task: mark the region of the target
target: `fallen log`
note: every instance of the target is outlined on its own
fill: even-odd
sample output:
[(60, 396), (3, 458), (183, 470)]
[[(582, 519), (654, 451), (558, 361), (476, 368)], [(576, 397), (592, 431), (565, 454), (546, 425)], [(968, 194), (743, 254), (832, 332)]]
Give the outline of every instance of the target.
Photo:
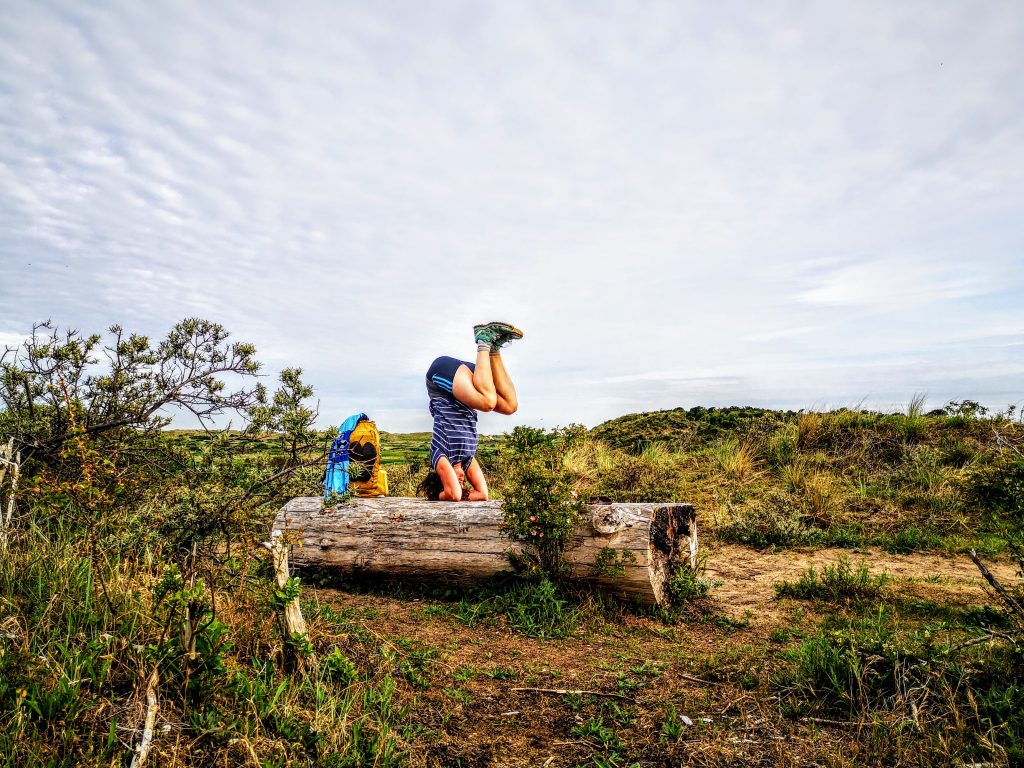
[[(296, 531), (300, 541), (292, 545), (291, 562), (295, 567), (332, 570), (342, 574), (428, 580), (460, 585), (478, 583), (512, 570), (508, 554), (521, 552), (521, 547), (499, 532), (502, 521), (501, 502), (441, 502), (399, 497), (353, 498), (327, 509), (319, 497), (298, 497), (281, 508), (273, 524), (274, 532)], [(678, 568), (695, 566), (697, 549), (697, 530), (693, 505), (670, 503), (616, 503), (591, 505), (589, 517), (577, 528), (564, 553), (572, 577), (617, 595), (651, 605), (669, 606), (670, 601), (667, 585)]]

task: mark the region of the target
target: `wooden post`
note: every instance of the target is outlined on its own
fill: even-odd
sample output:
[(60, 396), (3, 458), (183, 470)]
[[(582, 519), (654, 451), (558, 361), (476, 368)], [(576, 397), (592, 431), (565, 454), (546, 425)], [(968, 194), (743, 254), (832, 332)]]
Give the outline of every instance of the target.
[(10, 528), (12, 524), (17, 489), (20, 475), (21, 455), (20, 451), (14, 451), (14, 441), (13, 436), (8, 442), (6, 446), (0, 447), (0, 488), (9, 467), (11, 472), (11, 479), (5, 514), (2, 502), (2, 496), (0, 496), (0, 550), (6, 550)]
[[(289, 578), (289, 548), (282, 531), (274, 530), (271, 534), (271, 541), (264, 544), (271, 551), (276, 579), (279, 589), (284, 589)], [(285, 625), (289, 637), (295, 634), (305, 636), (307, 632), (306, 624), (302, 615), (299, 603), (299, 599), (297, 596), (285, 605), (284, 615)]]

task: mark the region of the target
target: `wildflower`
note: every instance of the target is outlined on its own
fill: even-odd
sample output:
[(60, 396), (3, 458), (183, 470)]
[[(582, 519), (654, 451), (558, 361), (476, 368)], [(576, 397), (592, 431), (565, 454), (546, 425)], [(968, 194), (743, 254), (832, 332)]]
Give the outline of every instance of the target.
[(536, 522), (536, 515), (531, 515), (529, 519), (532, 522)]

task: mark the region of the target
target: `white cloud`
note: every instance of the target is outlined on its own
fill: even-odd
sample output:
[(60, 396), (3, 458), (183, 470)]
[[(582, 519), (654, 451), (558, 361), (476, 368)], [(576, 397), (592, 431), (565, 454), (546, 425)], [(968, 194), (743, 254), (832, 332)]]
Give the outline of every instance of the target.
[(405, 428), (426, 428), (421, 373), (435, 354), (472, 355), (468, 328), (481, 320), (507, 317), (528, 330), (508, 359), (520, 386), (524, 422), (594, 421), (622, 410), (727, 401), (793, 405), (836, 397), (905, 397), (925, 387), (1000, 399), (1016, 391), (1013, 338), (993, 341), (986, 329), (1024, 326), (1021, 211), (1024, 206), (1024, 102), (1016, 98), (1024, 16), (1020, 4), (921, 3), (807, 7), (798, 12), (770, 3), (737, 11), (697, 4), (564, 6), (545, 4), (452, 5), (305, 3), (282, 10), (242, 3), (83, 6), (58, 3), (0, 6), (0, 327), (17, 330), (46, 317), (91, 331), (116, 322), (157, 336), (183, 315), (206, 315), (256, 343), (269, 367), (302, 366), (322, 397), (325, 424), (352, 410), (379, 411)]
[(931, 304), (986, 294), (999, 288), (995, 275), (973, 273), (951, 264), (930, 264), (924, 260), (891, 259), (844, 265), (829, 272), (818, 280), (815, 286), (798, 293), (795, 297), (798, 301), (812, 304), (881, 306), (897, 303), (906, 305)]

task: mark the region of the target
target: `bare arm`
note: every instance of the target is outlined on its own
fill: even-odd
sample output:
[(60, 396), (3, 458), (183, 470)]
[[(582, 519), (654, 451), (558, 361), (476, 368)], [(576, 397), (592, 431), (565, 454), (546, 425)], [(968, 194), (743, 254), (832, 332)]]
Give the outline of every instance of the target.
[(437, 499), (444, 501), (460, 501), (462, 496), (462, 485), (456, 472), (447, 457), (443, 456), (438, 461), (435, 469), (440, 477), (444, 486), (444, 489)]
[(485, 476), (479, 463), (474, 456), (471, 461), (467, 470), (466, 475), (472, 487), (467, 498), (471, 501), (486, 501), (489, 497), (489, 492)]

